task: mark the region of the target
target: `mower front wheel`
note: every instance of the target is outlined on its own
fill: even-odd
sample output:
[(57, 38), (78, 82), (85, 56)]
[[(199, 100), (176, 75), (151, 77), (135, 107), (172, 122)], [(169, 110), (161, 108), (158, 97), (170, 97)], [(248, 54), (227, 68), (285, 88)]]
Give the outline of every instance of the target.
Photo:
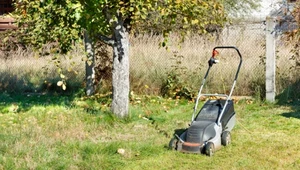
[(176, 138), (172, 138), (169, 143), (169, 148), (170, 150), (174, 150), (178, 147), (176, 147), (178, 140)]
[(208, 142), (205, 146), (205, 154), (208, 156), (213, 156), (214, 152), (215, 152), (215, 148), (213, 143), (212, 142)]
[(229, 131), (224, 131), (221, 136), (221, 144), (224, 146), (228, 146), (231, 142), (231, 135)]

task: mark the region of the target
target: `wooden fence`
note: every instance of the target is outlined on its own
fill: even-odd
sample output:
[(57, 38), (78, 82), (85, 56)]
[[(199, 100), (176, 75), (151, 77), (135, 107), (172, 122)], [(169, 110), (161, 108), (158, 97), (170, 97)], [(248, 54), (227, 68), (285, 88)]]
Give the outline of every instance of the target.
[(13, 18), (9, 17), (2, 17), (4, 18), (0, 18), (0, 31), (3, 31), (9, 29), (16, 29), (17, 27), (18, 26), (14, 25), (15, 20)]
[(6, 30), (9, 29), (13, 29), (17, 28), (13, 23), (15, 22), (13, 18), (9, 17), (5, 17), (1, 15), (7, 14), (11, 12), (13, 12), (14, 8), (13, 9), (13, 4), (12, 0), (0, 0), (0, 31)]

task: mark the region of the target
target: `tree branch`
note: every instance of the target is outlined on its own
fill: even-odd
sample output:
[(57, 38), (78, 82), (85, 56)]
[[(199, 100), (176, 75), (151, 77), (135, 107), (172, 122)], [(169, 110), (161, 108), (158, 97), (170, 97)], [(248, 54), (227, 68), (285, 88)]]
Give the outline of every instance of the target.
[(113, 46), (115, 42), (116, 41), (112, 38), (110, 38), (106, 36), (102, 35), (101, 35), (96, 36), (100, 39), (99, 40), (110, 46)]

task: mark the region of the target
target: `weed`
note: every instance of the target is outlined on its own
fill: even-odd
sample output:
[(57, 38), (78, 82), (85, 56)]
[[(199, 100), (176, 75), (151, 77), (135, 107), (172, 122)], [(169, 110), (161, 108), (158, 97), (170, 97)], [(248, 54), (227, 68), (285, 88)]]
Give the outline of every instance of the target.
[(192, 99), (193, 97), (191, 91), (189, 90), (189, 86), (188, 82), (184, 81), (185, 80), (184, 75), (186, 75), (187, 71), (187, 68), (181, 64), (184, 57), (182, 55), (178, 55), (178, 51), (177, 53), (175, 50), (173, 58), (170, 60), (174, 60), (175, 63), (171, 66), (172, 69), (168, 72), (167, 73), (167, 78), (165, 82), (163, 84), (161, 89), (161, 93), (164, 97), (179, 98)]

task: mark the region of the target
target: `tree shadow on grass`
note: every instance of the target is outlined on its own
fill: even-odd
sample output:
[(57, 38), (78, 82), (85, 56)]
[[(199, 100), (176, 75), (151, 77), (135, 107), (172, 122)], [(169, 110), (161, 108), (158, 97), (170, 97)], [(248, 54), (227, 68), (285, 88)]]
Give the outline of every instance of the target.
[(282, 113), (281, 115), (288, 118), (295, 118), (300, 119), (300, 110), (294, 112)]
[(61, 78), (57, 75), (50, 77), (43, 77), (44, 75), (43, 70), (38, 72), (32, 71), (33, 72), (20, 71), (15, 73), (10, 70), (1, 70), (0, 75), (0, 113), (23, 111), (28, 111), (34, 106), (47, 106), (51, 105), (66, 106), (71, 106), (73, 100), (79, 94), (82, 89), (82, 79), (76, 79), (76, 77), (70, 73), (68, 76), (73, 77), (68, 82), (66, 91), (62, 89), (62, 87), (58, 86), (57, 83)]
[(288, 118), (295, 118), (300, 119), (300, 79), (293, 84), (289, 86), (280, 94), (276, 97), (277, 101), (278, 101), (277, 104), (281, 106), (287, 106), (292, 108), (292, 110), (291, 112), (283, 113), (281, 115)]
[(21, 93), (23, 94), (15, 93), (10, 94), (8, 93), (1, 93), (0, 96), (0, 112), (4, 113), (6, 112), (29, 111), (32, 107), (37, 106), (49, 106), (53, 105), (64, 106), (68, 107), (72, 106), (72, 102), (76, 96), (77, 95), (69, 94), (52, 94), (32, 93)]

